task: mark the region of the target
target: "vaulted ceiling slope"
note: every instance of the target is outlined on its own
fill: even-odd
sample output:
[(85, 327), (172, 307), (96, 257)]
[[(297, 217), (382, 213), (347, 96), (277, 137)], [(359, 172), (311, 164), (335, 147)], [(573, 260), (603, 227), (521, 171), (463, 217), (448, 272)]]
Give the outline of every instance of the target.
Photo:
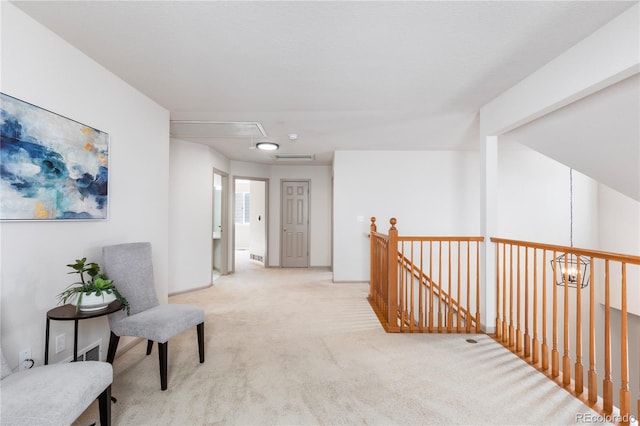
[(581, 172), (633, 199), (640, 201), (640, 73), (595, 93), (504, 135), (501, 140), (520, 143)]
[[(289, 2), (198, 1), (15, 1), (11, 2), (89, 56), (170, 111), (173, 120), (244, 121), (261, 123), (269, 139), (281, 144), (280, 154), (315, 154), (315, 164), (330, 164), (335, 150), (399, 149), (404, 150), (472, 149), (478, 145), (478, 109), (630, 7), (638, 1), (424, 1), (409, 2), (329, 1)], [(274, 163), (272, 155), (251, 148), (257, 140), (242, 138), (199, 138), (191, 140), (212, 146), (231, 160)], [(288, 133), (298, 133), (297, 141), (289, 141)]]

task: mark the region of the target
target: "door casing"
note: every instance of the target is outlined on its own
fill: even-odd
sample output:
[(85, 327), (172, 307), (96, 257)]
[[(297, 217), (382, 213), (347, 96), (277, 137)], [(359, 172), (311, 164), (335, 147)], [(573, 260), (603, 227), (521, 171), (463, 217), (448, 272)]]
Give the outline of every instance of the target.
[[(228, 264), (229, 240), (227, 227), (228, 223), (228, 201), (229, 187), (227, 174), (214, 168), (212, 185), (213, 189), (212, 222), (212, 230), (210, 234), (212, 238), (211, 267), (212, 272), (218, 266), (219, 274), (224, 275), (229, 273)], [(216, 175), (220, 176), (221, 188), (220, 200), (216, 203), (215, 188)], [(215, 239), (214, 236), (219, 231), (219, 238)], [(221, 221), (218, 226), (217, 220)], [(218, 257), (218, 262), (215, 261)]]

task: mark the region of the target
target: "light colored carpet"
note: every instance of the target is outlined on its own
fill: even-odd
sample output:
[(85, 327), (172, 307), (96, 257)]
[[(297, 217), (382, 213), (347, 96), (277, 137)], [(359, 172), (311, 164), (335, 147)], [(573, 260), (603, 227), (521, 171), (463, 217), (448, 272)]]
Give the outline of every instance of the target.
[[(172, 297), (172, 303), (191, 303), (205, 308), (206, 362), (198, 364), (196, 330), (184, 333), (169, 342), (169, 364), (168, 391), (160, 391), (157, 350), (145, 357), (146, 343), (139, 344), (117, 358), (114, 365), (113, 395), (118, 401), (112, 407), (113, 425), (334, 425), (521, 424), (541, 425), (582, 423), (587, 418), (602, 425), (595, 413), (486, 335), (406, 334), (385, 334), (367, 302), (368, 283), (333, 283), (327, 269), (264, 269), (249, 261), (234, 274), (219, 278), (211, 288)], [(97, 421), (97, 406), (95, 402), (75, 424), (88, 425)], [(469, 337), (478, 340), (476, 344), (465, 342)]]

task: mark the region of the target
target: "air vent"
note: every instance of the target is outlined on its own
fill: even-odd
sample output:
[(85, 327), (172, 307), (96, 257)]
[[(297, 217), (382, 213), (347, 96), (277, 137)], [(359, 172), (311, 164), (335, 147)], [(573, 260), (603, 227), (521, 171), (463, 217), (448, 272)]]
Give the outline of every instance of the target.
[(274, 154), (274, 159), (278, 161), (310, 161), (314, 160), (314, 155), (310, 154), (276, 154), (275, 156)]
[(254, 138), (266, 137), (266, 134), (260, 122), (229, 122), (207, 121), (172, 120), (170, 123), (170, 136), (176, 138)]

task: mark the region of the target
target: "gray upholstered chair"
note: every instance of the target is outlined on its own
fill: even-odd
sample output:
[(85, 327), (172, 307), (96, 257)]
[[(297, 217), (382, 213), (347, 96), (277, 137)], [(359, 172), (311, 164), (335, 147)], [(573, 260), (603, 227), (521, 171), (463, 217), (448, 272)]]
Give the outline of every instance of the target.
[(71, 424), (84, 412), (95, 399), (99, 400), (100, 422), (102, 426), (111, 424), (111, 385), (113, 378), (112, 366), (105, 362), (91, 361), (55, 364), (32, 368), (14, 373), (9, 368), (0, 348), (0, 362), (2, 369), (0, 384), (0, 425), (56, 425)]
[(200, 363), (204, 363), (204, 311), (198, 307), (181, 304), (159, 304), (154, 285), (151, 246), (149, 242), (129, 243), (103, 247), (102, 269), (109, 279), (113, 280), (120, 293), (128, 300), (130, 307), (130, 315), (123, 311), (119, 311), (108, 316), (111, 330), (107, 361), (113, 364), (120, 336), (133, 336), (147, 339), (147, 356), (151, 353), (153, 342), (158, 342), (161, 385), (162, 390), (167, 390), (167, 372), (168, 340), (173, 337), (191, 328), (196, 326)]

